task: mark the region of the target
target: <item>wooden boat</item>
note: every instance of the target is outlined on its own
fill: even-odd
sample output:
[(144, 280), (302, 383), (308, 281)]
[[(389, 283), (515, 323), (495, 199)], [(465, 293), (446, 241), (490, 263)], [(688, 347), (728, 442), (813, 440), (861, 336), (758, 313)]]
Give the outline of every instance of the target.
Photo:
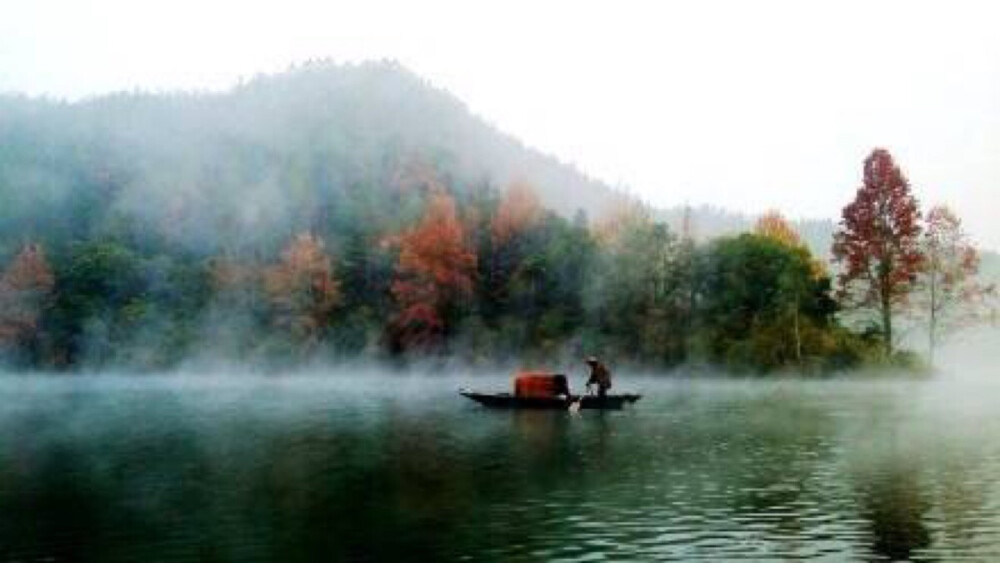
[(539, 397), (533, 397), (517, 396), (510, 393), (482, 393), (464, 389), (459, 391), (461, 395), (488, 407), (508, 409), (532, 409), (569, 410), (573, 403), (579, 400), (581, 409), (592, 409), (619, 410), (625, 405), (638, 401), (643, 396), (639, 394), (610, 394), (602, 398), (595, 395), (579, 395)]

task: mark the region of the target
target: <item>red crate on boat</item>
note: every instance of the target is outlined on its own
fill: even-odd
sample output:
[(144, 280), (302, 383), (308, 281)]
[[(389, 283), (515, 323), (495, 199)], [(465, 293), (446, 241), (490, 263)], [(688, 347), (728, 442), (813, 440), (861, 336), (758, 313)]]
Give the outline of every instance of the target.
[(565, 375), (546, 372), (520, 372), (515, 376), (514, 391), (515, 396), (527, 398), (550, 398), (562, 394), (569, 394), (568, 384)]

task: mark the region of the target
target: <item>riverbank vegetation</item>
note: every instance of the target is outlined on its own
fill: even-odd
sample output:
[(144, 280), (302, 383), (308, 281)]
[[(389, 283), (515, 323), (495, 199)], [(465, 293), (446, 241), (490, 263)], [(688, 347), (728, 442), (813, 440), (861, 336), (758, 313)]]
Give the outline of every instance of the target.
[(593, 353), (614, 362), (659, 367), (705, 364), (752, 372), (791, 370), (817, 373), (875, 365), (917, 365), (913, 354), (897, 347), (899, 315), (928, 326), (930, 350), (949, 332), (989, 317), (992, 288), (977, 279), (979, 255), (952, 210), (934, 206), (925, 217), (902, 171), (886, 150), (876, 149), (864, 163), (858, 197), (847, 204), (832, 243), (832, 263), (810, 251), (791, 222), (775, 211), (762, 216), (751, 231), (714, 238), (698, 237), (695, 218), (671, 227), (652, 210), (522, 147), (471, 117), (450, 98), (391, 65), (350, 69), (309, 68), (251, 82), (224, 96), (121, 96), (70, 105), (8, 97), (0, 106), (6, 126), (0, 135), (0, 354), (8, 365), (49, 369), (117, 365), (162, 369), (189, 359), (222, 358), (280, 363), (361, 357), (400, 360), (447, 357), (480, 364), (516, 360), (552, 365)]

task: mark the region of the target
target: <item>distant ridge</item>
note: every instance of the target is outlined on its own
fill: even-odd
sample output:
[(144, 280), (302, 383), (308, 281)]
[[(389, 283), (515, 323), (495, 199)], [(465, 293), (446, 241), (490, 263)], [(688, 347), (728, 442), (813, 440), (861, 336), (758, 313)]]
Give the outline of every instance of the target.
[[(11, 95), (0, 96), (0, 196), (5, 204), (0, 232), (0, 255), (15, 245), (10, 242), (62, 227), (60, 222), (85, 193), (118, 214), (153, 225), (178, 225), (175, 215), (182, 216), (183, 230), (169, 235), (193, 243), (219, 237), (220, 225), (236, 225), (244, 237), (256, 230), (294, 230), (292, 225), (309, 207), (360, 187), (369, 190), (390, 189), (410, 160), (425, 160), (456, 193), (470, 193), (485, 183), (498, 188), (523, 180), (532, 184), (547, 207), (569, 217), (581, 210), (593, 219), (630, 196), (518, 140), (471, 113), (462, 101), (392, 61), (342, 65), (316, 60), (276, 74), (256, 76), (223, 93), (116, 93), (69, 103)], [(707, 238), (750, 230), (755, 217), (701, 204), (654, 210), (654, 215), (680, 233), (686, 214), (696, 237)], [(814, 252), (827, 256), (834, 222), (803, 220), (796, 225)]]
[[(453, 178), (464, 184), (487, 180), (499, 186), (520, 180), (528, 181), (535, 187), (546, 206), (568, 216), (580, 209), (593, 214), (624, 195), (609, 186), (548, 154), (527, 146), (514, 137), (499, 130), (482, 118), (473, 114), (463, 102), (446, 90), (438, 88), (393, 60), (352, 65), (338, 65), (324, 60), (297, 66), (283, 73), (259, 76), (231, 92), (232, 97), (267, 98), (284, 111), (308, 112), (321, 123), (325, 121), (337, 135), (346, 135), (371, 146), (391, 146), (401, 153), (411, 152), (432, 158)], [(339, 121), (334, 115), (339, 108), (350, 109)]]

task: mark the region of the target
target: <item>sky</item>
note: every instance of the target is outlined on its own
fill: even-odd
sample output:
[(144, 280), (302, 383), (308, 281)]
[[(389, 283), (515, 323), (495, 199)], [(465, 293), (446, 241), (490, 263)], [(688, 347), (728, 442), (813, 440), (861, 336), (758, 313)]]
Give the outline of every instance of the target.
[(223, 90), (260, 72), (279, 72), (293, 63), (321, 57), (343, 62), (393, 58), (463, 100), (474, 113), (533, 146), (658, 206), (710, 204), (751, 214), (775, 207), (791, 217), (837, 218), (860, 184), (862, 162), (873, 147), (888, 147), (906, 173), (923, 206), (946, 202), (958, 212), (975, 241), (1000, 250), (1000, 25), (1000, 9), (989, 2), (789, 1), (521, 1), (370, 0), (309, 2), (81, 0), (0, 0), (0, 91), (74, 99), (120, 90)]

